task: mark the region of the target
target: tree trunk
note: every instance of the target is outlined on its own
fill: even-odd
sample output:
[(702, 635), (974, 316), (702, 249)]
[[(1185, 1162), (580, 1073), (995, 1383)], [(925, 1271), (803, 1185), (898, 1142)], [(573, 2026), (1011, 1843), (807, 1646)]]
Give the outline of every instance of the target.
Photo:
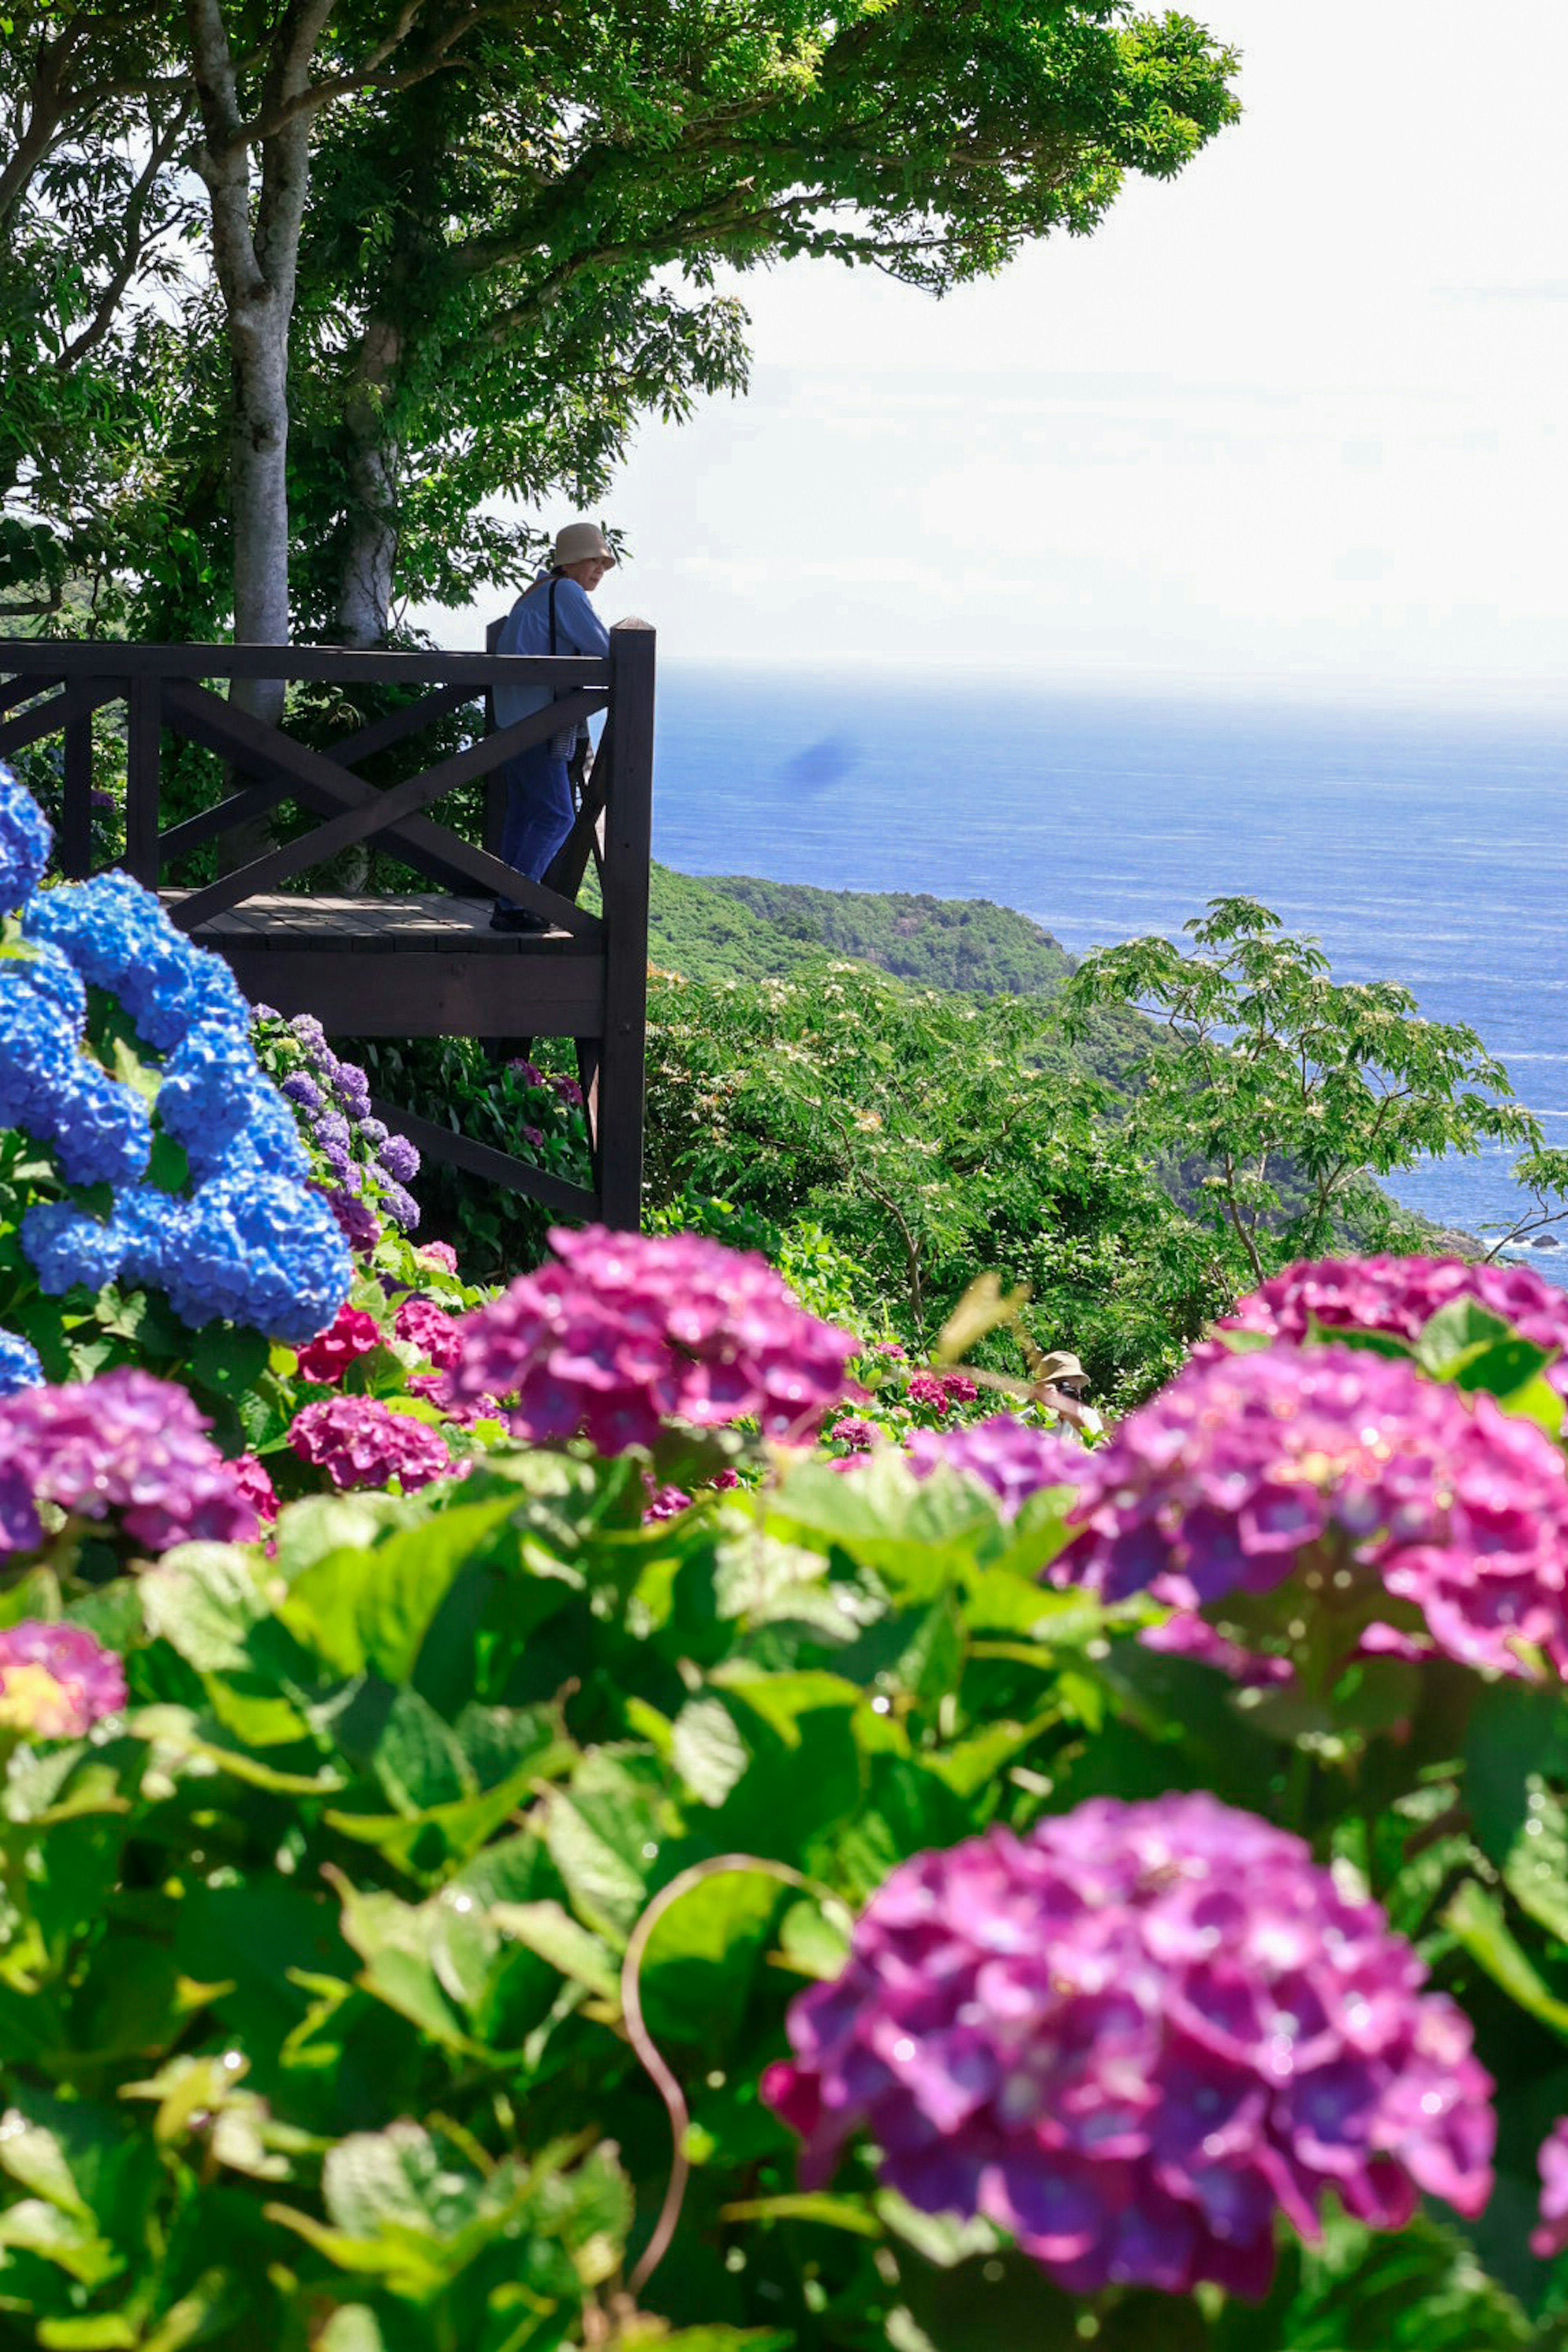
[(367, 325), (345, 417), (351, 445), (348, 461), (348, 506), (337, 603), (337, 635), (346, 646), (371, 648), (384, 644), (387, 634), (398, 543), (397, 478), (400, 449), (387, 429), (385, 394), (402, 355), (403, 341), (399, 330), (385, 319), (373, 319)]

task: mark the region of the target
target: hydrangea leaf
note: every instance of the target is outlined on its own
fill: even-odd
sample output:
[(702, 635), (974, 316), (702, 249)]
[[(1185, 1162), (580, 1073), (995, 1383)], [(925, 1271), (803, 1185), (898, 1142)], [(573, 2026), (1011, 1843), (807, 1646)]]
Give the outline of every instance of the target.
[(452, 1585), (487, 1538), (509, 1518), (516, 1504), (506, 1496), (457, 1506), (417, 1527), (384, 1538), (372, 1548), (331, 1553), (295, 1577), (278, 1613), (287, 1628), (338, 1674), (350, 1676), (371, 1669), (394, 1685), (411, 1681), (423, 1641)]
[[(1418, 1366), (1431, 1376), (1442, 1380), (1456, 1380), (1465, 1367), (1487, 1350), (1512, 1338), (1509, 1323), (1470, 1297), (1454, 1298), (1432, 1315), (1415, 1339), (1413, 1351)], [(1542, 1350), (1541, 1360), (1548, 1360)]]
[(1458, 1890), (1443, 1913), (1443, 1924), (1500, 1988), (1521, 2009), (1550, 2031), (1568, 2040), (1568, 2002), (1552, 1992), (1506, 1924), (1502, 1906), (1472, 1878)]
[(619, 1969), (606, 1945), (570, 1916), (557, 1901), (546, 1900), (524, 1903), (498, 1903), (489, 1910), (489, 1921), (502, 1938), (519, 1943), (560, 1971), (606, 2000), (619, 2001)]

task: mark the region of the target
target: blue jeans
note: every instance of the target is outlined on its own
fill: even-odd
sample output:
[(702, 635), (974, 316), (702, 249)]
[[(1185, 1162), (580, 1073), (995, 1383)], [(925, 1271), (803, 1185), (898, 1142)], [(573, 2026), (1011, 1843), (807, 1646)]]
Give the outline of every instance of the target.
[[(552, 757), (546, 746), (534, 746), (503, 764), (502, 772), (507, 787), (507, 804), (500, 846), (501, 858), (531, 879), (541, 879), (572, 830), (574, 814), (565, 758)], [(517, 903), (500, 896), (496, 903), (504, 909)]]

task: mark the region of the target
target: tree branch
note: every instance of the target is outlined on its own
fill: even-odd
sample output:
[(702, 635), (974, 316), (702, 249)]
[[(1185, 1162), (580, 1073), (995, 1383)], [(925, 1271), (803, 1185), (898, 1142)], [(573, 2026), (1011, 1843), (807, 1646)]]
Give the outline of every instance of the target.
[(164, 133), (156, 139), (127, 205), (124, 221), (124, 241), (121, 259), (87, 327), (63, 345), (52, 362), (57, 373), (68, 373), (109, 331), (121, 299), (141, 261), (145, 247), (144, 228), (147, 210), (156, 181), (169, 160), (190, 116), (189, 100), (175, 113)]

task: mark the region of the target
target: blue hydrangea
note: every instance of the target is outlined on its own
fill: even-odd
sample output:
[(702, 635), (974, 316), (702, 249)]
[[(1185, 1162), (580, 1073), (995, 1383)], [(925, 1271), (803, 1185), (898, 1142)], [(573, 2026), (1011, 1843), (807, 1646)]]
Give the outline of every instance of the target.
[(94, 1064), (79, 1056), (68, 1079), (54, 1089), (33, 1130), (54, 1145), (63, 1174), (70, 1184), (128, 1183), (145, 1172), (152, 1147), (152, 1126), (146, 1104), (132, 1087), (112, 1078)]
[(195, 1026), (248, 1029), (249, 1007), (223, 959), (194, 946), (168, 918), (156, 898), (128, 876), (117, 870), (40, 893), (27, 906), (23, 918), (24, 937), (58, 946), (86, 982), (116, 995), (143, 1042), (164, 1053), (174, 1049)]
[(0, 1328), (0, 1398), (26, 1387), (44, 1384), (43, 1367), (36, 1350), (27, 1340), (16, 1334)]
[(85, 1034), (88, 1008), (86, 988), (79, 973), (60, 950), (48, 942), (35, 942), (18, 961), (32, 991), (56, 1008), (75, 1043), (80, 1044)]
[(23, 1217), (20, 1236), (22, 1249), (37, 1274), (40, 1288), (48, 1295), (58, 1295), (79, 1284), (96, 1293), (119, 1276), (123, 1251), (122, 1238), (116, 1223), (102, 1223), (68, 1202), (34, 1203)]
[[(246, 1124), (223, 1160), (223, 1165), (236, 1171), (246, 1167), (305, 1185), (314, 1173), (310, 1158), (289, 1111), (264, 1079), (247, 1097)], [(192, 1155), (192, 1171), (199, 1176), (221, 1171), (202, 1155)]]
[(41, 809), (7, 765), (0, 761), (0, 912), (14, 913), (32, 896), (43, 876), (52, 846), (52, 830)]
[(191, 1213), (188, 1203), (154, 1187), (132, 1184), (116, 1194), (114, 1221), (121, 1244), (120, 1279), (129, 1287), (164, 1287), (169, 1268), (178, 1266), (184, 1254)]
[(20, 958), (0, 961), (0, 1125), (37, 1133), (57, 1089), (68, 1085), (79, 1062), (75, 1035), (58, 1005), (35, 984), (35, 967)]
[(193, 1328), (220, 1318), (257, 1328), (291, 1344), (300, 1344), (331, 1324), (352, 1286), (353, 1268), (349, 1249), (326, 1202), (284, 1179), (248, 1172), (216, 1178), (197, 1189), (182, 1232), (180, 1262), (166, 1266), (163, 1279), (174, 1311)]

